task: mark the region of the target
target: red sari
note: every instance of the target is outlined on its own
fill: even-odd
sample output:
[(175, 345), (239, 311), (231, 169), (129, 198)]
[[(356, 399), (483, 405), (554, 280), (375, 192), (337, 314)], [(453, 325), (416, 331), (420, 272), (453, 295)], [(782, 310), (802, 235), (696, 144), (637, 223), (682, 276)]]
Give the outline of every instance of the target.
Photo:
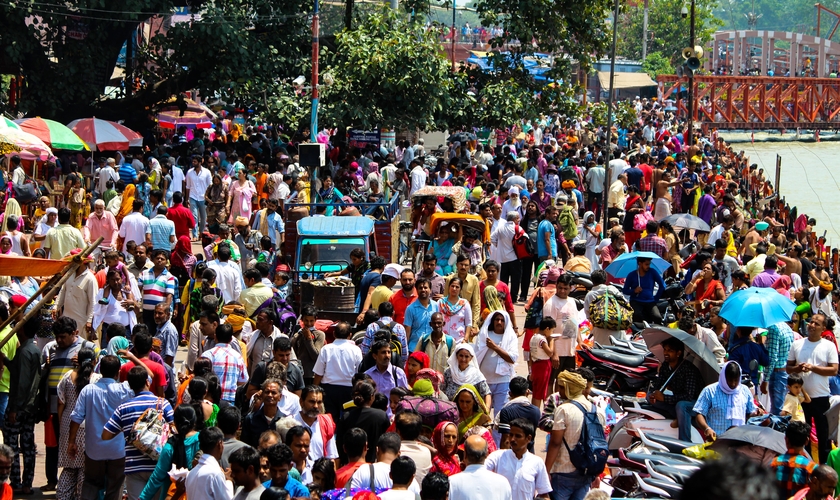
[(456, 474), (462, 471), (460, 461), (454, 449), (452, 453), (447, 452), (443, 442), (444, 429), (449, 425), (454, 425), (457, 430), (457, 425), (453, 422), (441, 422), (434, 428), (432, 439), (434, 445), (438, 452), (432, 459), (432, 466), (430, 472), (440, 472), (448, 476)]

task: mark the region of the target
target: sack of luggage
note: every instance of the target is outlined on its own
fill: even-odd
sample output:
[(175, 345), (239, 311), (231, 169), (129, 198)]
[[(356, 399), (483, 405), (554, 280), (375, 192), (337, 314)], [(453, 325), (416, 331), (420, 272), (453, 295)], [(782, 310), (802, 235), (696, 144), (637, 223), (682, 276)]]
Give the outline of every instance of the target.
[(412, 410), (421, 415), (424, 426), (433, 429), (440, 423), (446, 421), (455, 422), (459, 422), (459, 415), (456, 403), (449, 401), (445, 401), (431, 397), (409, 396), (404, 398), (399, 403), (395, 414), (407, 410)]
[(633, 309), (623, 295), (614, 293), (606, 289), (603, 294), (595, 298), (589, 305), (589, 313), (590, 321), (594, 327), (610, 330), (626, 330), (632, 323), (633, 313)]

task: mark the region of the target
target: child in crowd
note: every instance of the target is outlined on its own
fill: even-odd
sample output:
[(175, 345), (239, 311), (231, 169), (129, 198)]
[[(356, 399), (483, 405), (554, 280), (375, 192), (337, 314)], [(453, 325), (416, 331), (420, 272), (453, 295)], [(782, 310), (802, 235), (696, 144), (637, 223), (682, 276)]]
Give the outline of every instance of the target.
[(788, 384), (789, 392), (786, 396), (780, 416), (791, 416), (791, 421), (795, 421), (806, 422), (801, 404), (811, 402), (810, 397), (804, 389), (802, 376), (798, 374), (790, 374), (788, 378)]
[(289, 294), (290, 290), (289, 279), (290, 279), (289, 275), (285, 272), (277, 272), (274, 279), (274, 283), (278, 293), (282, 299), (286, 300)]
[(539, 408), (548, 395), (552, 368), (551, 361), (554, 351), (554, 338), (551, 334), (556, 327), (556, 321), (550, 317), (544, 317), (540, 322), (539, 327), (539, 331), (533, 334), (530, 341), (531, 367), (532, 404)]

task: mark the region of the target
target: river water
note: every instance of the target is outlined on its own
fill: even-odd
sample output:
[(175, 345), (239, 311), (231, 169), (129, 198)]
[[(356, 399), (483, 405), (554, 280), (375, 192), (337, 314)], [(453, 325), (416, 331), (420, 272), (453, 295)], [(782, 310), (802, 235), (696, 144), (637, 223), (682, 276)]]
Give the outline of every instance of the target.
[[(791, 207), (797, 206), (799, 215), (804, 213), (817, 220), (816, 233), (821, 236), (825, 230), (828, 243), (833, 247), (840, 246), (840, 142), (808, 142), (787, 141), (783, 142), (746, 142), (732, 144), (734, 151), (744, 151), (759, 168), (763, 168), (769, 180), (775, 184), (775, 168), (777, 155), (781, 156), (781, 172), (779, 189), (782, 196)], [(720, 134), (726, 139), (726, 134)]]

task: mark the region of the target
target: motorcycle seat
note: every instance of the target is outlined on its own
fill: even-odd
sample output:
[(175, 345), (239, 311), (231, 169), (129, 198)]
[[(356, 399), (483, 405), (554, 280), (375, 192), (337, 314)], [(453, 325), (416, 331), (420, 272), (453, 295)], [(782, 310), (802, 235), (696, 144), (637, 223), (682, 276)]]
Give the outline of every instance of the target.
[(592, 349), (592, 353), (594, 356), (613, 363), (630, 367), (637, 367), (643, 364), (645, 357), (639, 354), (630, 354), (619, 352), (613, 350), (601, 348), (602, 349)]
[(659, 488), (665, 491), (673, 498), (678, 498), (682, 490), (681, 485), (665, 481), (652, 478), (644, 478), (643, 481), (647, 484), (654, 487)]
[(671, 453), (681, 454), (684, 449), (695, 445), (695, 443), (684, 441), (667, 436), (662, 435), (645, 433), (645, 436), (652, 441), (664, 445)]
[(595, 347), (604, 349), (631, 356), (640, 355), (646, 356), (648, 353), (647, 349), (641, 351), (632, 349), (628, 347), (622, 346), (609, 345), (605, 346)]
[(674, 467), (656, 464), (652, 464), (654, 470), (659, 473), (669, 477), (675, 481), (680, 484), (684, 484), (685, 482), (690, 476), (694, 471), (690, 471)]
[(630, 452), (625, 454), (626, 458), (631, 461), (641, 464), (645, 464), (645, 460), (649, 460), (655, 464), (659, 464), (673, 467), (677, 466), (692, 465), (696, 465), (696, 462), (690, 462), (686, 460), (682, 460), (682, 458), (690, 459), (690, 457), (681, 457), (674, 454), (662, 453), (655, 452), (648, 454), (649, 453)]

